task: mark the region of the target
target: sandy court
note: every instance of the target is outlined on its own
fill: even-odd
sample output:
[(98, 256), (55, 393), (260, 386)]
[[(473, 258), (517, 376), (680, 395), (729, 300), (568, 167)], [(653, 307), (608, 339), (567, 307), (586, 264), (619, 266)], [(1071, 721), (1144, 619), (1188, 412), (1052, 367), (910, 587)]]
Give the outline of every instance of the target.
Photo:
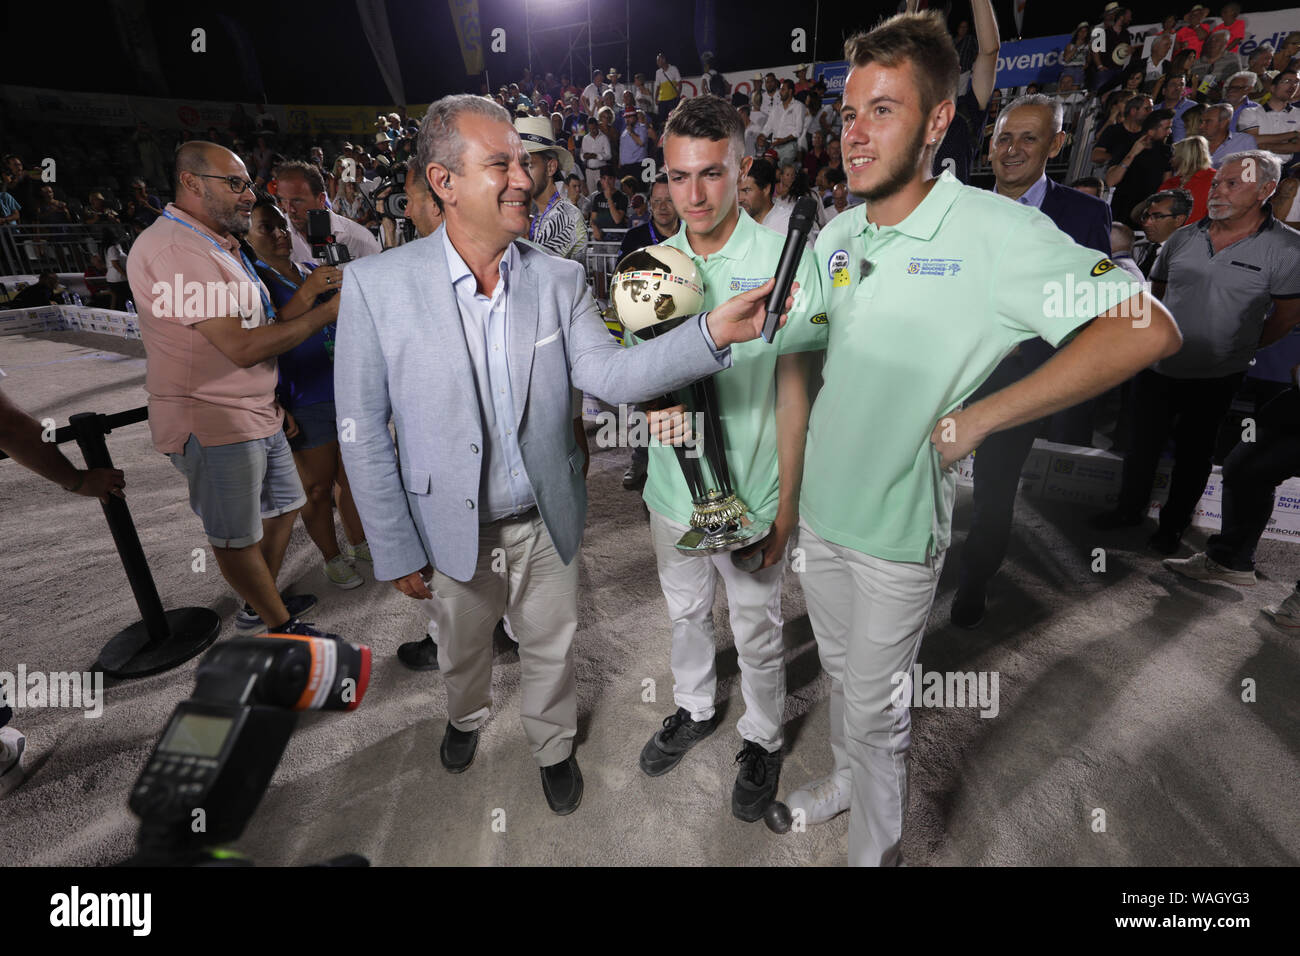
[[(1277, 631), (1258, 609), (1283, 600), (1300, 569), (1294, 545), (1265, 539), (1259, 550), (1260, 585), (1252, 589), (1194, 584), (1164, 570), (1139, 531), (1107, 537), (1088, 531), (1069, 505), (1022, 499), (1008, 560), (993, 587), (988, 622), (976, 633), (947, 625), (956, 563), (949, 559), (921, 654), (923, 670), (997, 673), (998, 715), (982, 719), (976, 707), (914, 707), (909, 814), (903, 852), (911, 864), (1294, 865), (1300, 862), (1300, 635)], [(583, 805), (568, 818), (550, 814), (518, 720), (519, 663), (511, 644), (498, 640), (493, 685), (495, 708), (470, 771), (452, 777), (437, 762), (446, 708), (439, 675), (407, 671), (393, 656), (397, 645), (424, 632), (424, 609), (380, 582), (346, 593), (332, 588), (299, 522), (279, 583), (322, 599), (308, 619), (374, 649), (375, 668), (368, 694), (358, 712), (305, 715), (239, 848), (263, 864), (302, 864), (353, 851), (380, 865), (453, 864), (842, 864), (847, 819), (782, 837), (730, 817), (740, 700), (737, 665), (720, 588), (716, 612), (723, 725), (668, 775), (650, 780), (636, 767), (639, 750), (672, 707), (669, 631), (640, 500), (619, 485), (628, 454), (612, 449), (593, 456), (576, 654), (579, 688), (579, 761), (587, 783)], [(109, 864), (131, 853), (136, 827), (125, 797), (173, 707), (193, 688), (194, 661), (171, 672), (108, 687), (103, 717), (91, 720), (72, 710), (26, 709), (12, 723), (28, 735), (29, 780), (0, 804), (0, 864)], [(110, 635), (139, 618), (100, 508), (3, 460), (0, 470), (0, 670), (84, 671)], [(236, 600), (220, 576), (179, 474), (152, 446), (143, 422), (108, 436), (114, 463), (126, 471), (128, 502), (165, 607), (204, 605), (223, 615), (222, 639), (232, 637)], [(142, 344), (84, 332), (0, 337), (0, 389), (35, 417), (122, 411), (145, 403)], [(789, 572), (785, 590), (788, 701), (781, 793), (829, 770), (827, 694), (796, 573)], [(1107, 548), (1107, 572), (1090, 571), (1094, 547)], [(963, 488), (954, 525), (961, 540), (969, 494)], [(193, 571), (194, 548), (206, 549), (206, 572)], [(1199, 550), (1205, 534), (1193, 530), (1187, 542)], [(1254, 685), (1254, 702), (1243, 701), (1243, 681)], [(652, 680), (656, 701), (642, 700)]]

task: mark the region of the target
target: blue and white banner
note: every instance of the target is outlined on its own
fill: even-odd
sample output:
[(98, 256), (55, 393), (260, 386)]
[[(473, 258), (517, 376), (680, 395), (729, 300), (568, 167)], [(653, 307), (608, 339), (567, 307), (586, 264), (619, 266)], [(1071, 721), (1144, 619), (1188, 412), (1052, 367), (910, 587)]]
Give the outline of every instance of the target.
[(1046, 83), (1055, 81), (1062, 70), (1061, 60), (1064, 48), (1070, 40), (1070, 34), (1028, 39), (1017, 42), (1004, 42), (1001, 46), (999, 53), (995, 86), (1002, 89), (1026, 85), (1031, 82)]

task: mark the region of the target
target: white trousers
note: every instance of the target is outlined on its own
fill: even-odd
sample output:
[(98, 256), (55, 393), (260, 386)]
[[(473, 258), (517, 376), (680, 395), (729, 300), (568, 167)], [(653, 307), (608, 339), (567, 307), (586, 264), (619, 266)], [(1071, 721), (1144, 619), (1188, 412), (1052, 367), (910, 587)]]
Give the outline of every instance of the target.
[[(438, 599), (436, 610), (440, 669), (446, 693), (449, 722), (458, 730), (469, 731), (481, 726), (491, 711), (492, 634), (497, 623), (507, 611), (518, 639), (521, 671), (520, 718), (537, 764), (543, 767), (563, 761), (571, 754), (577, 726), (576, 676), (572, 658), (572, 642), (577, 625), (578, 556), (567, 565), (562, 562), (539, 515), (481, 526), (477, 567), (470, 582), (458, 582), (437, 571), (432, 585)], [(501, 570), (498, 558), (504, 555), (505, 568)]]
[(915, 664), (942, 568), (944, 554), (920, 564), (888, 561), (825, 541), (801, 521), (798, 544), (805, 562), (800, 577), (822, 664), (831, 679), (830, 738), (836, 773), (852, 773), (849, 840), (849, 865), (866, 866), (896, 865), (901, 862), (900, 849), (907, 792), (906, 756), (910, 746), (910, 694), (900, 691), (911, 686), (892, 679), (898, 674), (910, 675)]
[(782, 635), (781, 592), (786, 561), (752, 574), (734, 566), (730, 552), (708, 557), (685, 555), (674, 545), (689, 528), (651, 510), (651, 528), (661, 585), (673, 627), (671, 658), (676, 706), (690, 710), (692, 720), (705, 720), (715, 715), (716, 653), (712, 615), (717, 577), (721, 577), (726, 589), (731, 625), (738, 657), (745, 712), (736, 725), (740, 735), (774, 753), (783, 745), (782, 727), (785, 697), (784, 649)]

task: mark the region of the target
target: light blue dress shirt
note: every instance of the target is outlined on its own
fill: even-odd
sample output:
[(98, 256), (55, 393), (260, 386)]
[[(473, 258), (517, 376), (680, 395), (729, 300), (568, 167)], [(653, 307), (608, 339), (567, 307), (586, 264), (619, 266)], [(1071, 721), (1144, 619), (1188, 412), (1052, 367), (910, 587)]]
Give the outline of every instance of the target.
[(477, 395), (483, 422), (484, 447), (479, 493), (479, 514), (481, 524), (522, 513), (535, 505), (535, 498), (523, 462), (519, 445), (507, 351), (507, 328), (509, 317), (511, 275), (519, 268), (519, 254), (513, 243), (507, 249), (499, 265), (500, 278), (490, 297), (477, 292), (477, 280), (455, 249), (445, 229), (441, 230), (451, 282), (456, 295), (475, 380)]
[(1032, 186), (1015, 201), (1021, 204), (1028, 205), (1040, 209), (1047, 192), (1047, 177), (1044, 172)]

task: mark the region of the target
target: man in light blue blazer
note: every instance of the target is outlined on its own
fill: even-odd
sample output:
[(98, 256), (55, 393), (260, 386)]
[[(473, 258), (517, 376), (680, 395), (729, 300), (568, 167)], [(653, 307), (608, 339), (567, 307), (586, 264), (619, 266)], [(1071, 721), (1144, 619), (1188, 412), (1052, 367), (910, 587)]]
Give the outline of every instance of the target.
[(446, 221), (434, 235), (349, 265), (345, 272), (335, 355), (336, 401), (343, 458), (374, 560), (375, 575), (414, 599), (438, 598), (439, 654), (449, 717), (439, 755), (452, 773), (465, 771), (473, 760), (480, 727), (489, 715), (493, 627), (506, 611), (518, 638), (522, 677), (520, 713), (549, 805), (558, 814), (571, 813), (582, 799), (582, 778), (573, 754), (577, 709), (571, 646), (576, 627), (577, 554), (585, 522), (586, 490), (572, 423), (571, 384), (613, 403), (647, 400), (730, 366), (730, 344), (755, 338), (761, 330), (770, 282), (631, 350), (610, 338), (579, 264), (550, 257), (518, 239), (527, 232), (532, 185), (527, 154), (506, 110), (482, 97), (455, 94), (433, 103), (420, 129), (417, 171), (426, 177)]

